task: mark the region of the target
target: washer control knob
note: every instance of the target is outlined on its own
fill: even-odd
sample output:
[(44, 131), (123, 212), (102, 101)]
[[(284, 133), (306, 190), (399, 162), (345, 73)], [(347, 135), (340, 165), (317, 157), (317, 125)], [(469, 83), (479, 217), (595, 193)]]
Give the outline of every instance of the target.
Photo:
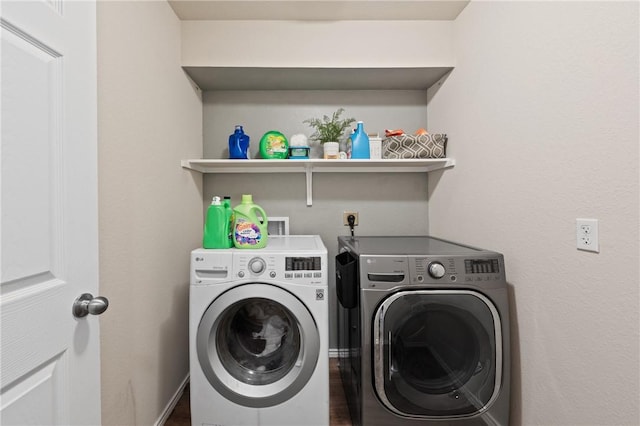
[(437, 279), (442, 278), (445, 274), (446, 270), (442, 263), (438, 262), (433, 262), (429, 264), (428, 268), (428, 272), (431, 277)]
[(257, 275), (262, 273), (265, 269), (266, 268), (266, 264), (264, 260), (260, 258), (257, 257), (250, 260), (248, 265), (251, 272)]

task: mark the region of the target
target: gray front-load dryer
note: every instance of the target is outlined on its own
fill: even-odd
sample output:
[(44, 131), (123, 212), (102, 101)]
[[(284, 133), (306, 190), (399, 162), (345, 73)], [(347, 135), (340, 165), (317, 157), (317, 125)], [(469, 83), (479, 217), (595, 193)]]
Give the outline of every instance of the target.
[(336, 257), (336, 286), (339, 303), (338, 316), (338, 337), (341, 375), (353, 423), (357, 426), (508, 425), (510, 397), (509, 307), (503, 256), (498, 253), (425, 236), (421, 237), (338, 237), (339, 253)]

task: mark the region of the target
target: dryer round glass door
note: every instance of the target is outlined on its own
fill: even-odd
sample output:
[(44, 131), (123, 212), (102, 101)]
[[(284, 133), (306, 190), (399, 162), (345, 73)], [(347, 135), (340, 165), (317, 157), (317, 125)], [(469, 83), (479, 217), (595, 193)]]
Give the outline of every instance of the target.
[(472, 416), (484, 412), (498, 395), (502, 373), (502, 337), (498, 312), (489, 299), (477, 292), (462, 290), (415, 290), (396, 293), (385, 300), (376, 311), (373, 330), (374, 348), (373, 373), (376, 392), (383, 403), (395, 413), (406, 416), (428, 418), (439, 418)]
[(235, 403), (249, 407), (266, 407), (276, 405), (289, 399), (304, 387), (312, 375), (319, 357), (320, 341), (319, 332), (312, 315), (300, 300), (284, 289), (269, 284), (253, 283), (234, 287), (216, 298), (206, 310), (199, 325), (196, 340), (196, 348), (200, 365), (210, 384), (222, 395)]

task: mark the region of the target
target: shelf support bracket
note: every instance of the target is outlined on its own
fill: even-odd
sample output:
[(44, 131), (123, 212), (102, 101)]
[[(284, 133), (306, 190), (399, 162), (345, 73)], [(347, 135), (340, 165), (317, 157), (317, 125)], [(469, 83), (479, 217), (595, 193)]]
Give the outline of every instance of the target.
[(313, 174), (311, 165), (307, 164), (305, 168), (306, 182), (306, 205), (310, 207), (311, 205), (312, 207), (312, 178)]

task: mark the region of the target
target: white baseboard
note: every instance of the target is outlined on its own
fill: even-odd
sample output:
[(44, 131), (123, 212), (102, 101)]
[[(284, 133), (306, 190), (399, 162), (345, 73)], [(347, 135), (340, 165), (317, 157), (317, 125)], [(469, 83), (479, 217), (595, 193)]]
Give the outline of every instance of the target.
[(189, 382), (189, 375), (188, 373), (184, 380), (182, 381), (177, 390), (165, 408), (158, 420), (154, 424), (154, 426), (164, 426), (169, 417), (182, 396), (186, 387)]

